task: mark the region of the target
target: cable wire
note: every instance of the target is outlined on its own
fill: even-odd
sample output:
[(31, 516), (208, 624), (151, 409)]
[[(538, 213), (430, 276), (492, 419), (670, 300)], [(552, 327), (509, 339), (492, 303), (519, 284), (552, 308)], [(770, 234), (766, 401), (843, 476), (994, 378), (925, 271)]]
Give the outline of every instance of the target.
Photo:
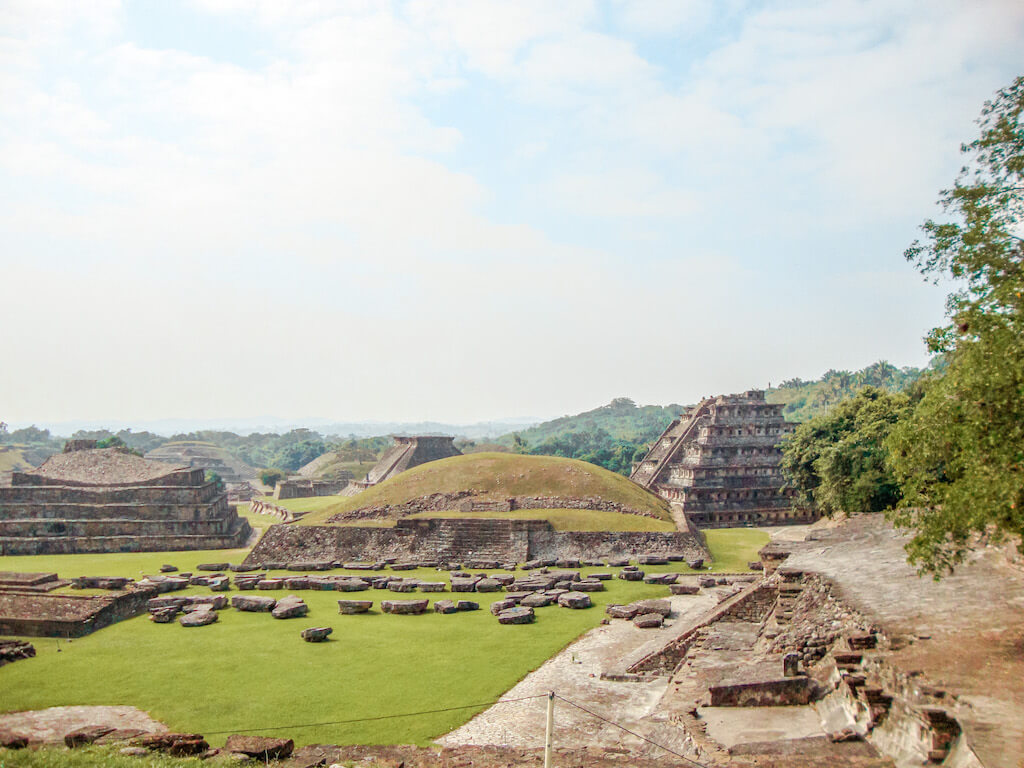
[(412, 712), (326, 722), (241, 729), (207, 732), (207, 735), (216, 735), (253, 732), (271, 730), (280, 730), (360, 723), (447, 712), (511, 703), (541, 698), (547, 698), (547, 694), (541, 694), (513, 699), (502, 699), (486, 702), (416, 712)]
[(556, 693), (553, 695), (558, 699), (602, 721), (672, 754), (677, 757), (699, 768), (708, 768), (710, 767), (692, 759), (643, 735), (629, 729), (622, 725), (600, 715)]

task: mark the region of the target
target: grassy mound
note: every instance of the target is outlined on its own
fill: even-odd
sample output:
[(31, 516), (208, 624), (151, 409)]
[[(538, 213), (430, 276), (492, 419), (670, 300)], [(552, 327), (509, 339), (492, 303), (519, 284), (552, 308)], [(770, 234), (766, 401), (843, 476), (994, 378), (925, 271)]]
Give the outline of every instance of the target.
[[(654, 520), (641, 516), (612, 514), (617, 518), (672, 522), (668, 503), (622, 476), (587, 462), (566, 458), (494, 453), (481, 453), (452, 457), (418, 466), (354, 496), (342, 498), (313, 511), (299, 522), (305, 525), (322, 525), (333, 515), (373, 506), (401, 504), (429, 494), (473, 491), (479, 499), (502, 499), (513, 496), (593, 497), (620, 504), (654, 516)], [(545, 518), (545, 510), (529, 510), (533, 519)], [(429, 516), (452, 516), (446, 512), (436, 512)], [(497, 513), (487, 513), (484, 517), (503, 516)], [(605, 530), (616, 530), (620, 528), (601, 526)]]
[(18, 446), (0, 446), (0, 472), (19, 471), (28, 470), (36, 466), (28, 460), (24, 454), (24, 449)]

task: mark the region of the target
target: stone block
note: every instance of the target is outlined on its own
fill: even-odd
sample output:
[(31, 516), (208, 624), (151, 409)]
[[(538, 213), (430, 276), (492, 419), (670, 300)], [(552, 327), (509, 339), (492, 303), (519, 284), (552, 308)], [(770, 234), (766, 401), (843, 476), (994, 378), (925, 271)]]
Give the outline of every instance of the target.
[(381, 609), (385, 613), (404, 615), (418, 615), (425, 612), (429, 601), (426, 599), (418, 600), (386, 600), (381, 602)]
[(490, 609), (493, 615), (497, 615), (503, 611), (514, 607), (517, 605), (517, 601), (509, 598), (497, 601), (491, 604)]
[(446, 590), (447, 586), (446, 582), (419, 582), (419, 588), (421, 592), (428, 592), (432, 593), (443, 592)]
[(232, 598), (231, 603), (234, 608), (238, 610), (250, 612), (270, 612), (275, 606), (277, 601), (273, 598), (260, 596), (247, 596), (237, 595)]
[(484, 593), (489, 592), (495, 592), (502, 591), (504, 587), (499, 581), (489, 578), (484, 578), (476, 582), (476, 591)]
[(340, 614), (349, 615), (365, 613), (372, 607), (373, 601), (355, 600), (342, 599), (337, 601)]
[(644, 614), (640, 614), (634, 617), (633, 620), (634, 625), (640, 628), (657, 628), (662, 626), (664, 618), (661, 613), (648, 613)]
[(335, 589), (340, 592), (354, 592), (367, 590), (370, 586), (369, 582), (356, 578), (338, 579), (334, 581)]
[(527, 607), (520, 606), (500, 612), (497, 617), (500, 624), (523, 624), (532, 623), (535, 619), (534, 609)]
[(258, 581), (256, 585), (258, 590), (279, 590), (284, 589), (285, 585), (284, 579), (274, 578), (266, 579)]
[(64, 743), (69, 748), (75, 748), (87, 745), (92, 744), (99, 739), (115, 730), (113, 726), (92, 725), (80, 728), (67, 733), (64, 737)]
[(606, 614), (613, 618), (617, 618), (629, 620), (633, 618), (637, 615), (637, 607), (633, 605), (625, 605), (611, 604), (606, 607)]
[(645, 572), (638, 570), (622, 570), (618, 575), (619, 579), (627, 581), (642, 581), (645, 576)]
[(475, 592), (478, 579), (473, 579), (451, 578), (451, 591), (454, 593)]
[(408, 593), (417, 591), (419, 585), (419, 581), (415, 579), (406, 579), (408, 580), (392, 581), (388, 584), (388, 590), (392, 592), (401, 593)]
[(211, 608), (202, 608), (190, 612), (180, 616), (178, 620), (182, 627), (192, 627), (205, 626), (213, 623), (218, 620), (218, 613)]
[(167, 573), (176, 572), (179, 570), (178, 567), (170, 564), (165, 564), (160, 566), (160, 573)]
[(204, 571), (221, 572), (229, 570), (230, 564), (226, 562), (217, 562), (215, 563), (203, 563), (196, 566), (197, 570)]
[(664, 556), (647, 554), (649, 555), (640, 555), (638, 558), (638, 565), (667, 565), (669, 561)]
[(673, 595), (692, 595), (700, 593), (700, 586), (693, 584), (677, 584), (679, 583), (670, 585), (670, 590)]
[(638, 614), (657, 613), (666, 618), (671, 612), (671, 604), (669, 600), (663, 599), (649, 599), (634, 602), (632, 605), (636, 608)]
[(333, 632), (333, 627), (313, 627), (302, 630), (301, 635), (302, 639), (308, 642), (324, 642), (328, 640), (328, 636)]
[(454, 601), (448, 600), (439, 600), (434, 602), (433, 608), (436, 613), (449, 614), (457, 612), (457, 607)]
[(565, 608), (578, 609), (590, 608), (593, 605), (589, 594), (581, 592), (573, 591), (560, 595), (557, 599), (558, 605)]
[(534, 608), (544, 607), (549, 605), (557, 598), (541, 593), (533, 593), (523, 598), (519, 604), (525, 607)]
[(270, 760), (283, 759), (288, 757), (292, 754), (294, 747), (293, 739), (284, 739), (238, 734), (233, 734), (228, 737), (225, 744), (225, 751), (244, 754), (251, 758), (264, 762)]
[(585, 580), (573, 584), (573, 589), (578, 592), (598, 592), (606, 590), (604, 584), (598, 580), (585, 579)]
[(467, 600), (458, 600), (456, 606), (458, 611), (472, 611), (479, 610), (480, 607), (478, 602)]
[(614, 577), (611, 573), (603, 572), (599, 572), (590, 574), (587, 578), (593, 580), (598, 580), (603, 581), (610, 580)]
[(276, 619), (283, 619), (298, 618), (306, 615), (309, 610), (308, 605), (300, 598), (292, 594), (287, 597), (280, 599), (272, 610), (271, 615)]

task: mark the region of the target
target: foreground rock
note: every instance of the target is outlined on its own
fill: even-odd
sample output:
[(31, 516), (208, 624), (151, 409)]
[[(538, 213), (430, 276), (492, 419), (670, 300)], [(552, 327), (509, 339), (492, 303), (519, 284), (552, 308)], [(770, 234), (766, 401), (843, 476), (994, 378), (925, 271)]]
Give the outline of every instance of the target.
[(259, 596), (237, 595), (232, 598), (231, 603), (234, 608), (241, 611), (258, 612), (268, 612), (272, 611), (277, 602), (274, 598)]
[(633, 620), (634, 625), (640, 628), (658, 628), (662, 626), (664, 619), (661, 613), (649, 613), (637, 615)]
[(425, 612), (429, 601), (425, 599), (420, 600), (386, 600), (381, 602), (381, 608), (384, 613), (388, 613), (400, 615), (418, 615)]
[(235, 734), (227, 738), (224, 749), (229, 752), (244, 754), (251, 758), (263, 761), (286, 758), (290, 756), (294, 749), (294, 740)]
[(290, 595), (279, 600), (270, 613), (276, 619), (283, 619), (298, 618), (306, 615), (309, 610), (308, 606), (303, 599), (294, 595)]
[(589, 594), (579, 592), (571, 591), (558, 596), (557, 601), (559, 606), (574, 609), (580, 609), (589, 608), (593, 605)]
[(520, 607), (511, 608), (501, 612), (498, 615), (498, 621), (502, 624), (523, 624), (532, 623), (535, 619), (535, 614), (533, 609), (528, 607), (518, 606)]
[(193, 756), (202, 754), (209, 750), (209, 745), (201, 734), (165, 733), (145, 737), (140, 740), (139, 745), (150, 750), (163, 752), (173, 756)]
[(180, 616), (178, 620), (182, 627), (192, 627), (205, 626), (213, 623), (218, 620), (218, 615), (216, 611), (209, 607), (200, 607), (195, 610), (193, 610)]
[(337, 601), (339, 608), (339, 613), (345, 615), (350, 615), (366, 613), (372, 607), (373, 601), (353, 600), (342, 599)]
[(324, 642), (328, 640), (328, 636), (333, 632), (333, 628), (329, 627), (311, 627), (301, 631), (301, 638), (307, 642)]

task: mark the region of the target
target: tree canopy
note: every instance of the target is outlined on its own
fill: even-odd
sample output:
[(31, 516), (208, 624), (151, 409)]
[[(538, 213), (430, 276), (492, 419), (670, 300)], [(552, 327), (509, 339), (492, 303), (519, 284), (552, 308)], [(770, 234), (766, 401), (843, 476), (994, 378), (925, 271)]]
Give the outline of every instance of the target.
[[(910, 561), (938, 576), (961, 561), (977, 535), (1023, 537), (1024, 533), (1024, 241), (1024, 128), (1020, 119), (1024, 104), (1024, 77), (1020, 77), (985, 104), (978, 122), (981, 136), (961, 148), (967, 160), (953, 187), (940, 193), (939, 203), (945, 215), (941, 221), (927, 220), (922, 227), (924, 238), (914, 243), (904, 254), (925, 276), (954, 279), (958, 287), (947, 299), (948, 323), (928, 334), (929, 349), (944, 356), (946, 366), (941, 375), (932, 376), (916, 409), (894, 429), (888, 441), (892, 469), (905, 497), (892, 519), (915, 533), (908, 547)], [(1024, 537), (1017, 541), (1024, 552)]]

